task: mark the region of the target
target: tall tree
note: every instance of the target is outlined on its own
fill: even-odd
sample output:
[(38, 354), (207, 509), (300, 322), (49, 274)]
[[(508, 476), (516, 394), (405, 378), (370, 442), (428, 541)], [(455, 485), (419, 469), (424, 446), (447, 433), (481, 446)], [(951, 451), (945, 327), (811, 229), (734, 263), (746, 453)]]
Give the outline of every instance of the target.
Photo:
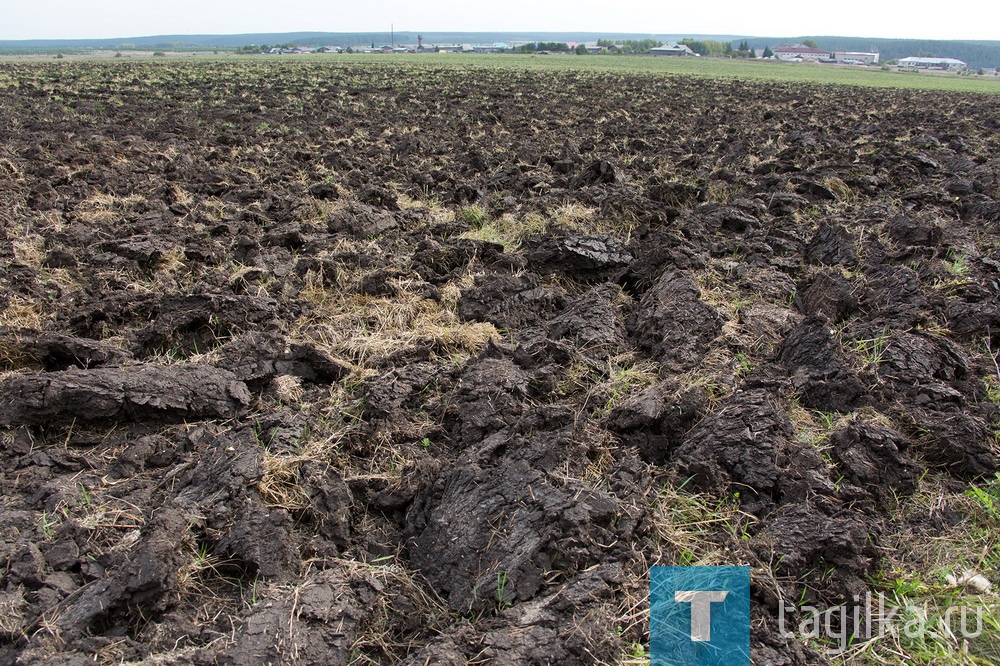
[(730, 52), (732, 48), (730, 44), (712, 40), (696, 40), (689, 38), (684, 38), (679, 43), (689, 47), (693, 51), (703, 56), (711, 56), (720, 57), (727, 54), (727, 46)]
[(644, 54), (649, 52), (653, 48), (662, 46), (663, 42), (651, 39), (637, 40), (625, 40), (616, 42), (608, 39), (598, 39), (598, 46), (602, 46), (610, 48), (615, 47), (620, 53), (627, 54)]

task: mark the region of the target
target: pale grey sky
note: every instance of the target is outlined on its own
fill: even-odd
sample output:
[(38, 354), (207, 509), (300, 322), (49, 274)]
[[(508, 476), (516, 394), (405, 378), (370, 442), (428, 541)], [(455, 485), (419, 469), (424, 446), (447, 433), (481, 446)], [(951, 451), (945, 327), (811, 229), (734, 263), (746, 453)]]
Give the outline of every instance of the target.
[(766, 36), (825, 35), (942, 39), (1000, 39), (1000, 0), (902, 3), (883, 0), (571, 0), (510, 0), (478, 2), (467, 0), (378, 0), (346, 2), (342, 0), (191, 0), (0, 0), (0, 39), (110, 38), (170, 34), (222, 34), (307, 31), (352, 32), (387, 31), (392, 23), (397, 31), (550, 31), (626, 32), (644, 34), (741, 34)]

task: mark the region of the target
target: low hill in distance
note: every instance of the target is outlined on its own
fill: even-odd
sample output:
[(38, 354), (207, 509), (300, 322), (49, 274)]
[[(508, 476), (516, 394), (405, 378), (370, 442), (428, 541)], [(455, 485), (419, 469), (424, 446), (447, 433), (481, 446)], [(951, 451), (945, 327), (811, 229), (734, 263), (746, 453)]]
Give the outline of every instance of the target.
[(401, 44), (415, 44), (420, 33), (425, 44), (486, 43), (515, 41), (568, 42), (588, 42), (604, 39), (620, 40), (649, 39), (671, 42), (686, 38), (736, 42), (746, 40), (760, 53), (767, 47), (813, 39), (824, 49), (835, 51), (879, 51), (885, 60), (928, 54), (938, 57), (959, 58), (974, 68), (1000, 68), (1000, 41), (886, 39), (830, 36), (760, 37), (733, 35), (589, 33), (579, 32), (447, 32), (384, 31), (365, 33), (307, 32), (222, 35), (168, 35), (99, 39), (70, 39), (0, 40), (0, 52), (50, 51), (92, 49), (229, 49), (251, 44), (293, 44), (301, 46), (342, 46)]

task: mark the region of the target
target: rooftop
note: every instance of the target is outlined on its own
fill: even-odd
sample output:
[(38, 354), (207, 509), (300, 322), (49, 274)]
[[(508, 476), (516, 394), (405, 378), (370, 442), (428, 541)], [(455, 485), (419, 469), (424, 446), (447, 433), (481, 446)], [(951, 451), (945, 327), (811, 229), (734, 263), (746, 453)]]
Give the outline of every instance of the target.
[(801, 44), (791, 45), (780, 46), (774, 49), (773, 52), (805, 54), (829, 54), (830, 52), (826, 50), (811, 47)]
[(927, 64), (966, 64), (965, 62), (957, 59), (949, 58), (921, 57), (908, 57), (900, 60), (899, 62)]

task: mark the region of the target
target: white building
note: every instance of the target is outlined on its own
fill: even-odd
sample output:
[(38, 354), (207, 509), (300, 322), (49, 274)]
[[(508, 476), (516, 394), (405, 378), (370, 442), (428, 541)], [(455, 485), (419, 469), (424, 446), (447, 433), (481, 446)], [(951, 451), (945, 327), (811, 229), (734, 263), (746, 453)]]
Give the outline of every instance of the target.
[(864, 65), (879, 64), (880, 54), (876, 52), (835, 52), (832, 54), (835, 62), (843, 64), (859, 64)]
[(967, 68), (967, 64), (960, 60), (950, 58), (909, 57), (898, 60), (899, 67), (904, 68), (930, 69), (941, 70), (963, 70)]
[(694, 56), (698, 55), (686, 45), (680, 44), (668, 45), (653, 48), (648, 52), (652, 55), (657, 56)]
[(470, 44), (451, 44), (447, 45), (435, 45), (435, 50), (439, 52), (460, 53), (473, 51), (473, 46)]
[(507, 51), (509, 48), (508, 44), (504, 42), (496, 42), (489, 44), (481, 44), (473, 45), (472, 48), (476, 53), (499, 53)]
[(776, 59), (788, 61), (800, 61), (811, 60), (815, 61), (824, 60), (829, 60), (831, 55), (829, 51), (810, 47), (803, 44), (796, 44), (794, 45), (786, 45), (777, 47), (772, 51)]

